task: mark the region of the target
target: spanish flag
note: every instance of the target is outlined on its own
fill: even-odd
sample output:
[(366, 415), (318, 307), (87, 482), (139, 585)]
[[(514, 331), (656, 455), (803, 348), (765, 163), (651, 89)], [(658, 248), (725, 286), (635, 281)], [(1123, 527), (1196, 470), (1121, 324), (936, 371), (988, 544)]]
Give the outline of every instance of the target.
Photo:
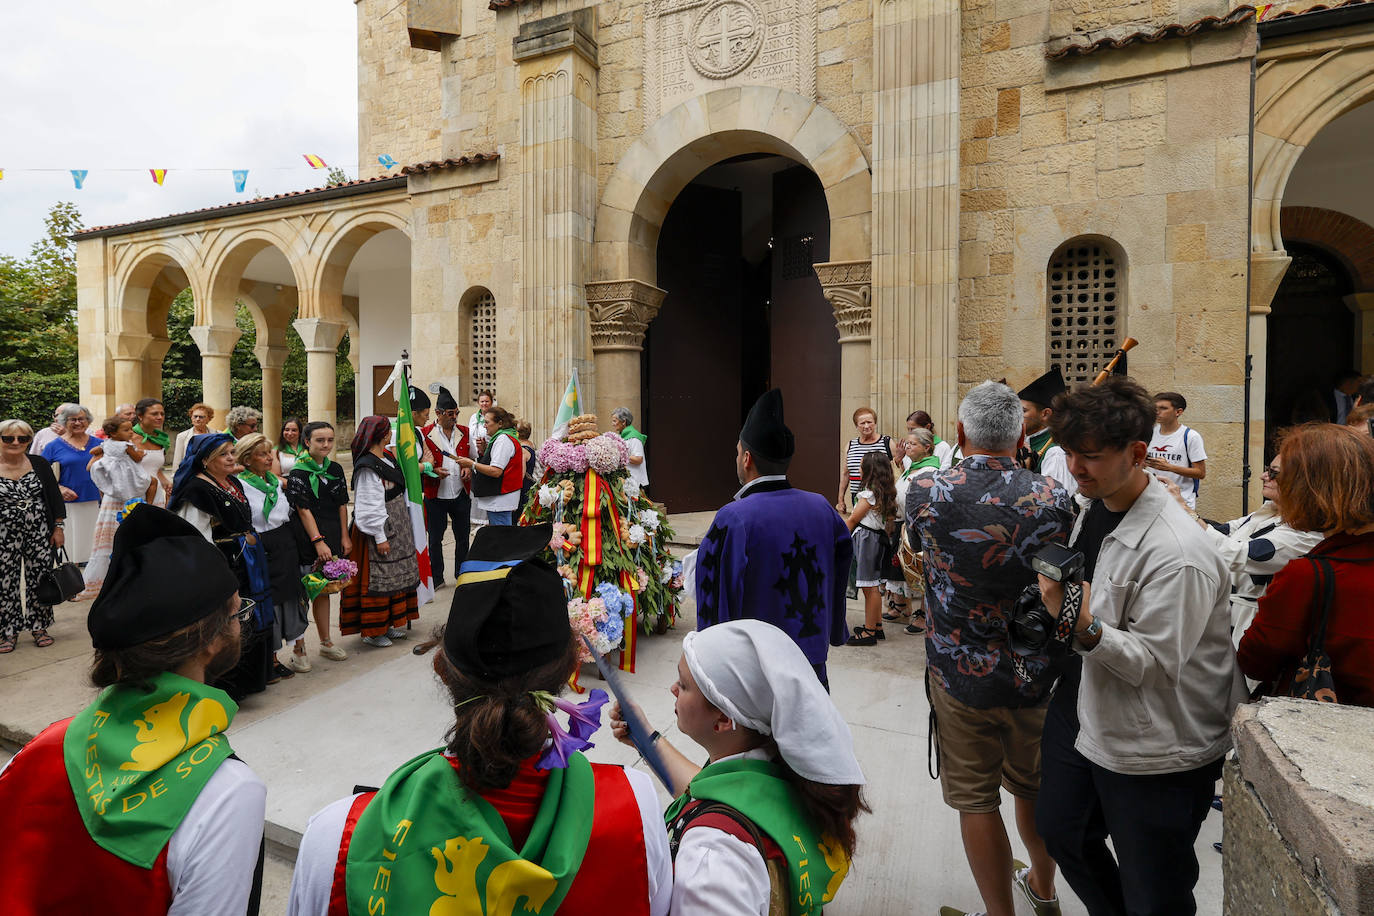
[(168, 169), (149, 169), (153, 182), (161, 187), (165, 180)]
[(303, 157), (310, 166), (315, 169), (328, 168), (327, 163), (319, 156), (311, 154), (303, 154)]
[(1263, 21), (1269, 10), (1273, 6), (1272, 2), (1268, 4), (1255, 4), (1255, 15), (1256, 21)]

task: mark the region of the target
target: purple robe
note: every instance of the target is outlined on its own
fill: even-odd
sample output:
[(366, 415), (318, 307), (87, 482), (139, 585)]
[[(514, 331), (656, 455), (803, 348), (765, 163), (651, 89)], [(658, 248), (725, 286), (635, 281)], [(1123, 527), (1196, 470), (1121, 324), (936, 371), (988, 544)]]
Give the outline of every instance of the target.
[(739, 498), (719, 510), (699, 549), (696, 572), (697, 629), (736, 619), (759, 619), (774, 625), (791, 635), (824, 682), (828, 645), (842, 646), (848, 638), (845, 595), (853, 549), (850, 534), (842, 518), (822, 495), (792, 488), (784, 479), (758, 481)]

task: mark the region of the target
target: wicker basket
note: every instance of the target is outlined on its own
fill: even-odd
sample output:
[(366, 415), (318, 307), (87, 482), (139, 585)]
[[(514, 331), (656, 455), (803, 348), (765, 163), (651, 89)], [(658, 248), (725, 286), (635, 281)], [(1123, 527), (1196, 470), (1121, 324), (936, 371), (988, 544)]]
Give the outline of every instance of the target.
[(351, 579), (342, 579), (332, 580), (325, 586), (321, 589), (320, 594), (328, 595), (338, 593), (348, 586), (352, 580)]
[(924, 569), (923, 554), (914, 548), (909, 539), (911, 530), (909, 526), (904, 526), (901, 539), (901, 543), (898, 549), (898, 557), (907, 586), (914, 594), (919, 595), (924, 593)]

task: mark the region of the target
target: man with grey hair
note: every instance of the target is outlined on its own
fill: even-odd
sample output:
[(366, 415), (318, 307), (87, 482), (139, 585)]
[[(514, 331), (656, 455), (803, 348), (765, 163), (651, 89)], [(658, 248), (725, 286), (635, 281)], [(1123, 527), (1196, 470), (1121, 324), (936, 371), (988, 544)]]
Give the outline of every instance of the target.
[[(131, 403), (124, 403), (116, 406), (113, 416), (133, 423), (136, 418), (136, 406)], [(99, 426), (90, 434), (97, 438), (103, 439), (108, 437)], [(87, 414), (90, 424), (95, 425), (94, 420), (84, 408), (80, 409)], [(59, 411), (71, 407), (77, 407), (81, 405), (64, 405)]]
[[(1054, 889), (1055, 866), (1035, 828), (1034, 813), (1040, 778), (1040, 738), (1054, 672), (1047, 654), (1015, 657), (1009, 645), (1009, 624), (1017, 596), (1036, 579), (1029, 560), (1047, 543), (1064, 543), (1073, 524), (1069, 496), (1058, 483), (1018, 465), (1015, 455), (1024, 438), (1022, 407), (1017, 394), (1004, 384), (987, 381), (970, 390), (958, 409), (957, 439), (964, 458), (951, 468), (912, 480), (906, 493), (906, 523), (920, 538), (925, 560), (927, 689), (934, 717), (944, 802), (959, 812), (964, 849), (988, 916), (1013, 916), (1013, 889), (1023, 893), (1037, 916), (1060, 913)], [(1014, 862), (1000, 810), (1000, 788), (1005, 787), (1015, 798), (1015, 821), (1031, 862), (1029, 867)], [(963, 914), (965, 910), (944, 907), (941, 916)]]
[(61, 436), (64, 430), (67, 411), (77, 405), (71, 402), (63, 402), (54, 411), (52, 421), (49, 426), (37, 431), (29, 450), (29, 454), (40, 455), (48, 443)]
[(630, 478), (638, 484), (641, 491), (649, 485), (645, 451), (647, 437), (633, 426), (633, 414), (624, 406), (613, 409), (611, 416), (612, 429), (622, 437), (628, 448), (627, 470)]

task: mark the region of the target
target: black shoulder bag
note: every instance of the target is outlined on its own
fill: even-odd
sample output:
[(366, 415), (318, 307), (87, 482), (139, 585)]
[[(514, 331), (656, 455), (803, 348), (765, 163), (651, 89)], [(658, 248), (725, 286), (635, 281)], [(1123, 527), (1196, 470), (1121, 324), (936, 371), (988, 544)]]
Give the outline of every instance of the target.
[(79, 567), (68, 559), (64, 548), (58, 547), (55, 553), (54, 567), (44, 572), (40, 577), (36, 587), (36, 595), (39, 601), (46, 605), (55, 606), (71, 599), (84, 590), (85, 586), (83, 574)]
[(1324, 641), (1334, 595), (1335, 577), (1329, 559), (1308, 556), (1308, 560), (1313, 564), (1316, 577), (1314, 583), (1314, 598), (1319, 595), (1321, 611), (1319, 620), (1309, 643), (1307, 654), (1296, 667), (1288, 689), (1288, 696), (1320, 702), (1338, 703), (1335, 687), (1331, 660), (1324, 648)]

